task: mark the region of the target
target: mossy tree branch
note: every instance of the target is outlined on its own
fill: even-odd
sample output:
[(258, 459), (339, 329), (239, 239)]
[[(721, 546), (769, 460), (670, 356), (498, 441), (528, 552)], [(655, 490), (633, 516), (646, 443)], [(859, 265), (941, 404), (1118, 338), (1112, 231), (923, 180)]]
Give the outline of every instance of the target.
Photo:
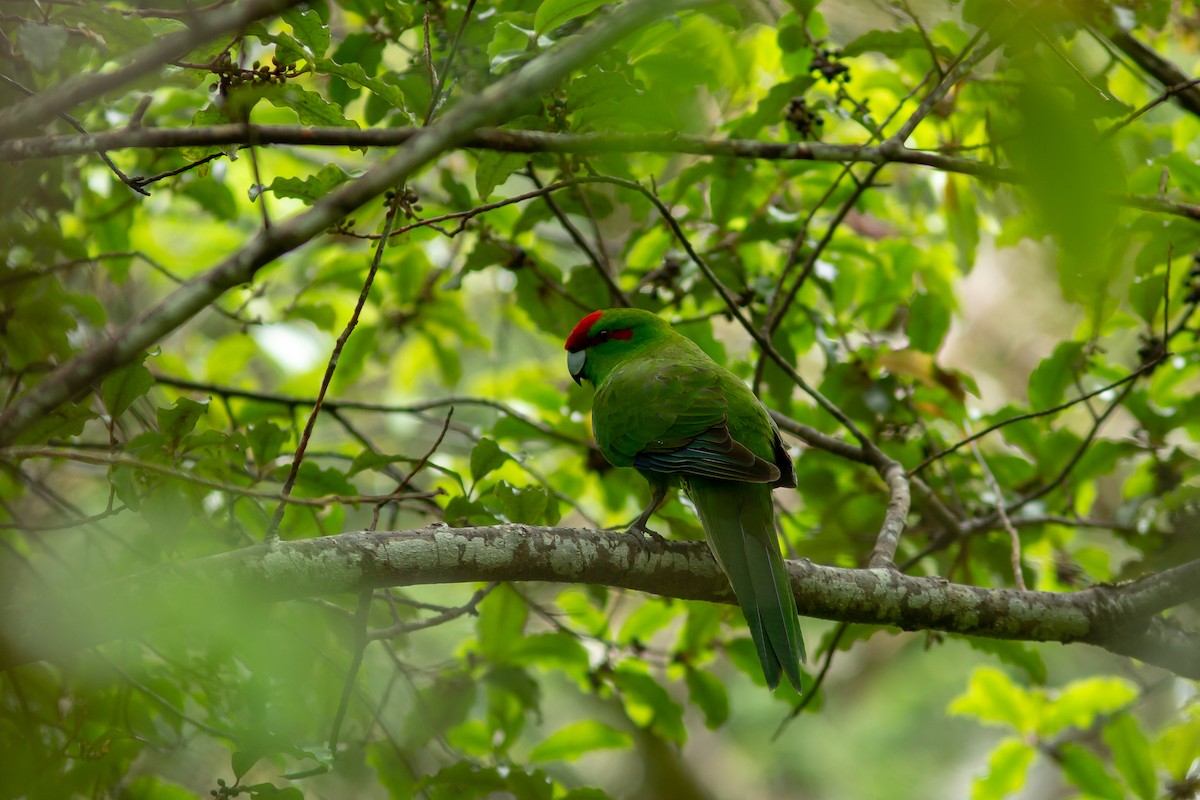
[[(26, 599), (4, 610), (0, 669), (40, 659), (62, 659), (81, 648), (220, 613), (242, 614), (248, 604), (283, 601), (392, 586), (499, 581), (535, 581), (598, 584), (684, 599), (731, 603), (733, 595), (704, 543), (643, 541), (622, 533), (584, 529), (504, 525), (457, 529), (439, 526), (410, 531), (364, 532), (256, 546), (151, 571), (94, 586)], [(952, 583), (936, 577), (909, 577), (893, 569), (843, 569), (794, 560), (788, 566), (797, 603), (803, 616), (916, 630), (924, 629), (1001, 639), (1092, 644), (1169, 669), (1184, 677), (1200, 678), (1200, 638), (1157, 615), (1166, 608), (1200, 596), (1199, 560), (1135, 581), (1065, 593), (988, 589)]]

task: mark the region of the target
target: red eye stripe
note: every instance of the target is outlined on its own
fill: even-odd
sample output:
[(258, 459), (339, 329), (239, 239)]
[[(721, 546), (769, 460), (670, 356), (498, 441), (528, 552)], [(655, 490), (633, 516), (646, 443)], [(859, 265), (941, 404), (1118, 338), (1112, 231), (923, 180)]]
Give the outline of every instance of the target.
[(586, 316), (576, 325), (567, 339), (564, 348), (569, 351), (574, 351), (586, 348), (590, 344), (589, 339), (589, 332), (594, 323), (603, 315), (603, 311), (594, 311)]
[(610, 339), (631, 340), (633, 336), (633, 331), (630, 327), (612, 330), (601, 330), (591, 333), (592, 329), (598, 327), (604, 312), (596, 311), (583, 318), (575, 327), (567, 338), (564, 348), (570, 352), (576, 352), (602, 343)]

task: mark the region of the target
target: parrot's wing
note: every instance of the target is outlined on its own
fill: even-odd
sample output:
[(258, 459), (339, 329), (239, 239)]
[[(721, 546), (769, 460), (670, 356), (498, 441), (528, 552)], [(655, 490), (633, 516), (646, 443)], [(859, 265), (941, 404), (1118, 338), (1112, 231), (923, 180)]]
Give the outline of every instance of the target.
[(645, 471), (698, 476), (754, 483), (774, 483), (780, 479), (780, 471), (777, 466), (755, 455), (731, 437), (724, 418), (719, 423), (692, 437), (673, 440), (655, 440), (635, 456), (634, 466)]
[[(635, 466), (644, 472), (697, 476), (755, 483), (775, 483), (781, 479), (781, 468), (756, 454), (731, 434), (729, 423), (728, 387), (720, 372), (691, 363), (633, 362), (617, 372), (606, 386), (599, 390), (593, 413), (601, 448), (615, 464)], [(628, 397), (638, 397), (637, 403), (621, 402)]]

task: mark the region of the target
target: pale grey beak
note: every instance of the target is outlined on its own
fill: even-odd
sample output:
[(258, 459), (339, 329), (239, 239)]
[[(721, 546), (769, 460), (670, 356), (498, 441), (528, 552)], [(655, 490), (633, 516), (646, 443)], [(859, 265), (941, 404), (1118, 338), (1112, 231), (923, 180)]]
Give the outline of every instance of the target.
[(586, 350), (569, 351), (567, 362), (570, 375), (574, 379), (577, 384), (581, 384), (582, 374), (586, 361)]

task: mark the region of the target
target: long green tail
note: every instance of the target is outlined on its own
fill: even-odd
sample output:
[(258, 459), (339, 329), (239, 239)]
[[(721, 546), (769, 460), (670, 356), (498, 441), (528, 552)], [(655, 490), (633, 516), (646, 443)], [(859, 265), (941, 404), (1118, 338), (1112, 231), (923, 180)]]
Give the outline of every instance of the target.
[(769, 485), (691, 478), (688, 493), (697, 509), (711, 549), (729, 579), (747, 622), (769, 687), (775, 689), (784, 673), (797, 691), (801, 690), (799, 661), (805, 659), (804, 646), (795, 604), (774, 527), (774, 514)]

